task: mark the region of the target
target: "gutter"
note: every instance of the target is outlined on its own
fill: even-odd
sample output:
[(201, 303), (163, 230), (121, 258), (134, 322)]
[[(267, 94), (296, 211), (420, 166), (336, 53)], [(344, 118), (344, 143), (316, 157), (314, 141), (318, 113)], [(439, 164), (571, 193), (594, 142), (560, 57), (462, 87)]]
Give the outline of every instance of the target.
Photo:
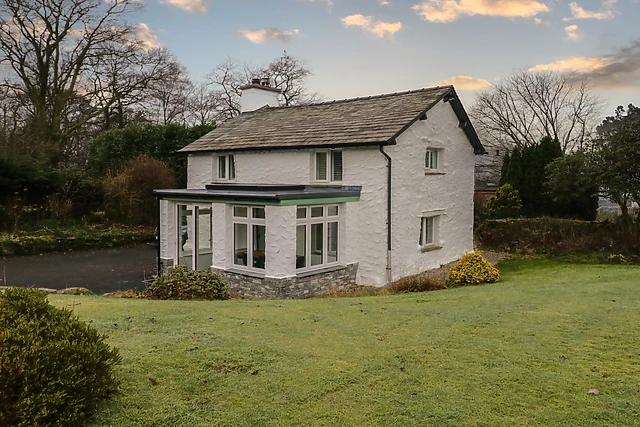
[(379, 146), (379, 151), (384, 155), (387, 160), (387, 248), (386, 271), (386, 279), (388, 285), (392, 283), (391, 254), (391, 239), (392, 235), (391, 228), (391, 189), (392, 167), (392, 160), (390, 156), (384, 151), (384, 147), (381, 143)]

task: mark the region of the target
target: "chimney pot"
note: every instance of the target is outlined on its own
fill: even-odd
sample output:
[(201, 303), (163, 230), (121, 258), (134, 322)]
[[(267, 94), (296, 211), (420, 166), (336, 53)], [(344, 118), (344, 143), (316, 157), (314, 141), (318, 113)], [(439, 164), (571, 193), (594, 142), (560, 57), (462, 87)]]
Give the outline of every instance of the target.
[(261, 80), (258, 78), (252, 78), (251, 83), (252, 84), (260, 84)]

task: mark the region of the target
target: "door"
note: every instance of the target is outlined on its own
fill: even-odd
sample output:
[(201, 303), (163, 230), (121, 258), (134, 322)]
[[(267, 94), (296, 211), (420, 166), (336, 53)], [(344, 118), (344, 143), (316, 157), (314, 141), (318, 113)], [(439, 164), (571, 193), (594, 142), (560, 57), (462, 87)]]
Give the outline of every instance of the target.
[(181, 265), (186, 266), (192, 269), (207, 270), (212, 266), (212, 212), (211, 205), (187, 204), (178, 204), (177, 227), (178, 234), (177, 239), (178, 243), (177, 254), (177, 265)]

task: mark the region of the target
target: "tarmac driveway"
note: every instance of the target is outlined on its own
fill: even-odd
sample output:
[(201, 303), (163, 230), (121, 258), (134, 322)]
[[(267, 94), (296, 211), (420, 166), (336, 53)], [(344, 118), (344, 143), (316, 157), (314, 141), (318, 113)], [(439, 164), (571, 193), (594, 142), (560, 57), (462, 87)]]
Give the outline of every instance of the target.
[(98, 294), (116, 291), (133, 289), (140, 290), (144, 289), (143, 279), (156, 273), (157, 247), (154, 243), (140, 247), (107, 249), (17, 257), (7, 257), (0, 261), (5, 265), (0, 265), (0, 286), (39, 287), (58, 289), (63, 289), (69, 287), (85, 287)]

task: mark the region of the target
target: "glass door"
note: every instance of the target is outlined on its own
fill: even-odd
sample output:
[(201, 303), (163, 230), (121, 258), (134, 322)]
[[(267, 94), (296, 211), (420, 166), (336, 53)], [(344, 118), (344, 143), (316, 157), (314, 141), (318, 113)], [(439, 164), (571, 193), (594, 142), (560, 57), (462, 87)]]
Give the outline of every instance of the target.
[(177, 207), (178, 211), (177, 220), (178, 241), (177, 256), (177, 265), (187, 266), (192, 269), (208, 270), (212, 265), (212, 211), (211, 206), (190, 204), (179, 204)]

